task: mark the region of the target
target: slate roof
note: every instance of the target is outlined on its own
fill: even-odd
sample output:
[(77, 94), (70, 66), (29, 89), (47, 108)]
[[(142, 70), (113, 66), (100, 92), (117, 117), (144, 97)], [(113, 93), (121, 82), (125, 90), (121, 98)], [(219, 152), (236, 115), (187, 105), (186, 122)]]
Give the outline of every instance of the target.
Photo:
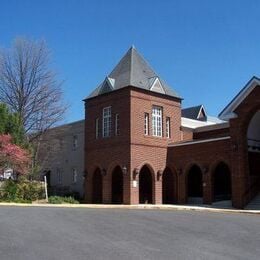
[(158, 78), (165, 94), (171, 96), (182, 99), (179, 95), (166, 84), (150, 66), (134, 47), (132, 46), (127, 52), (116, 66), (112, 71), (105, 79), (86, 99), (92, 98), (99, 95), (103, 94), (107, 92), (117, 90), (129, 86), (131, 86), (146, 90), (150, 90), (151, 86), (151, 82), (154, 82), (153, 78)]
[(203, 107), (203, 105), (199, 105), (197, 106), (191, 107), (183, 109), (182, 108), (181, 115), (183, 117), (197, 120), (200, 112), (202, 108), (203, 109), (205, 113), (205, 111)]

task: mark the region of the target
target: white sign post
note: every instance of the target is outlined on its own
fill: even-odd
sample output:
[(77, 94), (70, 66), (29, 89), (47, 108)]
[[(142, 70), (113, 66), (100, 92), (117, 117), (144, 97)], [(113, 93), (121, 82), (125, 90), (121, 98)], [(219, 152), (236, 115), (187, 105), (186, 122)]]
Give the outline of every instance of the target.
[(44, 176), (44, 182), (45, 190), (46, 200), (48, 203), (48, 196), (47, 183), (47, 178), (48, 177)]

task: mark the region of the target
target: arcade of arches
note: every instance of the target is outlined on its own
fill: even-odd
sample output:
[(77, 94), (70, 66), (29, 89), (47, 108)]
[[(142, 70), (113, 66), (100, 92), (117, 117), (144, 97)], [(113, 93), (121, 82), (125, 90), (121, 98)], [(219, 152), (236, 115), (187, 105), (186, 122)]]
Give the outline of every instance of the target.
[[(166, 204), (174, 204), (179, 203), (178, 196), (178, 175), (168, 167), (166, 167), (162, 174), (161, 180), (157, 179), (152, 168), (148, 165), (144, 165), (139, 172), (138, 185), (139, 195), (138, 202), (141, 204), (150, 204), (155, 203), (155, 196), (157, 196), (155, 189), (155, 182), (161, 182), (161, 203)], [(223, 162), (220, 162), (211, 174), (212, 176), (212, 201), (230, 200), (232, 192), (231, 175), (228, 165)], [(198, 165), (194, 164), (187, 173), (186, 184), (187, 203), (203, 203), (203, 173)], [(120, 166), (116, 166), (111, 173), (111, 201), (107, 203), (118, 204), (124, 204), (124, 175)], [(103, 203), (103, 179), (107, 177), (103, 175), (101, 170), (98, 167), (94, 172), (92, 178), (92, 198), (91, 202), (96, 204)]]

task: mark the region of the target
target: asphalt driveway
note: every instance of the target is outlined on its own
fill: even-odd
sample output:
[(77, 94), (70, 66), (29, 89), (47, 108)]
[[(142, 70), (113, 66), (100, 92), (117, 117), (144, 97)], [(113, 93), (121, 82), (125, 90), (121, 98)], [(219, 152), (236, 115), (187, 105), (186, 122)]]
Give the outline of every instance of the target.
[(108, 209), (47, 208), (12, 207), (0, 206), (0, 260), (44, 260), (111, 259), (115, 260), (120, 259), (222, 259), (259, 259), (260, 253), (260, 219), (258, 215), (210, 213), (205, 212), (185, 211), (145, 210)]

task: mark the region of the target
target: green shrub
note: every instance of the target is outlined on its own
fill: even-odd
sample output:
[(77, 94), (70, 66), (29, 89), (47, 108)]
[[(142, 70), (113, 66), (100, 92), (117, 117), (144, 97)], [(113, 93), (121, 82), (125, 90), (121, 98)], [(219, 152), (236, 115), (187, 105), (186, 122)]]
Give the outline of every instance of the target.
[(70, 196), (68, 197), (54, 196), (50, 196), (49, 199), (49, 203), (52, 204), (66, 204), (64, 203), (71, 204), (79, 204), (79, 201), (75, 200), (74, 198)]
[(6, 180), (3, 186), (2, 187), (3, 191), (2, 189), (2, 200), (11, 201), (12, 201), (16, 199), (17, 187), (16, 182), (12, 180)]
[(22, 179), (18, 181), (8, 180), (4, 181), (4, 183), (1, 187), (0, 197), (0, 201), (13, 202), (17, 202), (21, 203), (26, 202), (30, 202), (41, 199), (45, 198), (44, 189), (42, 183), (34, 181), (29, 181), (25, 179)]

